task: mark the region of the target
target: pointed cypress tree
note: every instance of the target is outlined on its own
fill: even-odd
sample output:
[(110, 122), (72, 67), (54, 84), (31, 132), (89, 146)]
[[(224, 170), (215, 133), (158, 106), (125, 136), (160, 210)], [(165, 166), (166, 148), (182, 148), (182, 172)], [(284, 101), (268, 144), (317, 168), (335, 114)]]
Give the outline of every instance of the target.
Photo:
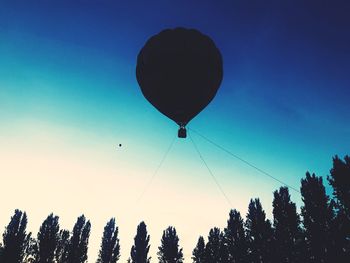
[(15, 210), (15, 212), (10, 221), (3, 234), (3, 242), (2, 255), (1, 262), (12, 263), (22, 263), (25, 257), (25, 253), (28, 249), (31, 234), (26, 233), (27, 222), (27, 218), (26, 213), (19, 210)]
[(73, 229), (72, 236), (69, 243), (69, 248), (67, 262), (70, 263), (85, 263), (87, 260), (88, 243), (90, 232), (91, 226), (90, 221), (86, 221), (85, 215), (81, 215), (83, 216), (78, 217), (76, 224), (75, 224)]
[(273, 213), (274, 239), (275, 243), (274, 252), (274, 256), (275, 262), (283, 263), (296, 262), (301, 262), (300, 256), (301, 252), (299, 249), (300, 239), (301, 239), (300, 220), (296, 210), (296, 205), (290, 199), (290, 195), (287, 187), (282, 187), (274, 192), (273, 207)]
[(337, 212), (336, 217), (333, 223), (332, 228), (333, 237), (334, 241), (335, 253), (337, 256), (337, 261), (340, 263), (349, 261), (350, 255), (350, 156), (345, 156), (343, 161), (336, 155), (333, 159), (333, 166), (331, 170), (330, 169), (330, 174), (327, 178), (329, 183), (333, 189), (333, 195), (335, 198), (335, 205)]
[(227, 252), (224, 241), (224, 235), (220, 230), (219, 228), (215, 227), (210, 230), (208, 238), (208, 241), (205, 248), (205, 257), (206, 261), (204, 262), (213, 262), (220, 263), (229, 262), (227, 261), (228, 259)]
[(198, 240), (197, 244), (192, 253), (192, 259), (194, 263), (204, 263), (206, 262), (205, 257), (205, 242), (203, 237), (201, 235)]
[(137, 229), (137, 233), (134, 239), (134, 244), (131, 249), (131, 262), (134, 263), (149, 263), (151, 258), (147, 256), (149, 255), (148, 254), (150, 247), (149, 243), (150, 237), (147, 233), (146, 223), (142, 222), (138, 225)]
[(160, 263), (182, 263), (183, 261), (183, 256), (182, 249), (183, 248), (179, 249), (179, 239), (177, 235), (176, 230), (174, 227), (169, 226), (166, 230), (163, 231), (163, 235), (161, 241), (161, 246), (158, 247), (159, 251), (157, 252), (158, 258)]
[(316, 177), (314, 173), (311, 176), (309, 172), (306, 173), (306, 178), (301, 180), (301, 192), (304, 205), (301, 209), (301, 213), (303, 218), (303, 226), (304, 224), (308, 253), (308, 261), (318, 263), (329, 262), (332, 249), (332, 243), (330, 230), (333, 218), (334, 217), (332, 208), (330, 204), (329, 198), (326, 194), (324, 185), (321, 177)]
[(67, 263), (68, 261), (69, 248), (70, 240), (70, 234), (68, 230), (60, 230), (59, 234), (58, 235), (58, 241), (56, 250), (55, 255), (55, 259), (57, 263)]
[(224, 234), (225, 242), (227, 248), (228, 254), (228, 258), (229, 262), (240, 263), (248, 262), (247, 259), (248, 253), (247, 248), (248, 250), (247, 242), (244, 229), (244, 223), (242, 218), (239, 212), (235, 209), (230, 211), (229, 218), (227, 222), (227, 226), (224, 230)]
[(58, 216), (54, 216), (53, 214), (50, 214), (41, 225), (39, 232), (37, 236), (38, 248), (36, 260), (37, 263), (52, 263), (54, 258), (55, 252), (58, 244), (59, 238), (59, 225), (58, 220), (59, 220)]
[[(28, 263), (37, 263), (38, 254), (39, 249), (38, 248), (38, 241), (35, 239), (31, 237), (30, 236), (28, 243), (28, 245), (24, 254), (25, 254), (24, 259), (23, 257), (23, 262)], [(0, 261), (1, 263), (1, 259)]]
[(335, 156), (333, 159), (333, 166), (330, 172), (330, 176), (327, 177), (328, 180), (333, 189), (333, 194), (335, 197), (340, 208), (344, 210), (346, 214), (350, 221), (350, 156), (344, 156), (344, 161)]
[(108, 221), (104, 229), (101, 245), (98, 258), (96, 263), (115, 263), (119, 260), (120, 254), (120, 248), (118, 236), (118, 228), (115, 223), (115, 218), (111, 218), (109, 222)]
[(272, 230), (270, 221), (266, 219), (265, 211), (263, 210), (259, 198), (255, 199), (251, 199), (249, 204), (247, 216), (245, 226), (246, 224), (246, 230), (249, 249), (248, 250), (248, 254), (249, 262), (254, 263), (258, 263), (262, 262), (266, 263), (272, 261), (272, 246)]

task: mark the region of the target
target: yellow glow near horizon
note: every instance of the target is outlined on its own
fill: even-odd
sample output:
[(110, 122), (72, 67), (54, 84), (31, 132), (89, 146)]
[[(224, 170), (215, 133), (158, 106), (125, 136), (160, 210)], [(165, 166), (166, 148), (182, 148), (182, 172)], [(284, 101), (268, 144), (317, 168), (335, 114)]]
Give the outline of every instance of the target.
[[(187, 180), (186, 174), (181, 174), (187, 167), (174, 168), (178, 163), (165, 163), (140, 200), (140, 194), (148, 184), (154, 168), (147, 171), (148, 167), (142, 163), (142, 157), (133, 164), (127, 153), (120, 153), (123, 149), (116, 149), (108, 138), (96, 138), (92, 135), (83, 134), (78, 130), (37, 122), (23, 123), (2, 132), (0, 155), (0, 176), (2, 188), (1, 194), (2, 198), (1, 211), (0, 226), (4, 229), (16, 208), (26, 211), (28, 215), (28, 229), (35, 237), (43, 220), (52, 212), (60, 217), (60, 227), (71, 230), (78, 216), (83, 214), (92, 222), (92, 227), (89, 245), (89, 262), (96, 260), (104, 226), (111, 217), (116, 217), (121, 245), (121, 263), (129, 257), (137, 226), (142, 220), (146, 222), (151, 239), (151, 249), (150, 254), (155, 260), (163, 229), (170, 225), (176, 226), (187, 262), (200, 235), (207, 236), (210, 228), (216, 226), (223, 228), (226, 224), (229, 208), (225, 201), (208, 177), (204, 180), (198, 176)], [(236, 208), (244, 212), (249, 201), (248, 196), (243, 196), (235, 201)]]

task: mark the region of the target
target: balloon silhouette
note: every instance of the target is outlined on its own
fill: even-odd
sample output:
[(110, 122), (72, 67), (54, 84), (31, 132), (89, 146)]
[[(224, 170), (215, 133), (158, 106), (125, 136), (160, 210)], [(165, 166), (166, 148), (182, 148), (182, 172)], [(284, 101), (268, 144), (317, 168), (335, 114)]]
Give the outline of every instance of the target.
[(186, 124), (192, 119), (208, 105), (215, 96), (223, 77), (223, 64), (220, 52), (211, 39), (197, 30), (181, 28), (163, 30), (158, 34), (151, 37), (146, 43), (139, 53), (137, 58), (136, 77), (144, 97), (156, 108), (163, 114), (177, 123), (180, 127), (178, 136), (182, 138), (186, 138)]

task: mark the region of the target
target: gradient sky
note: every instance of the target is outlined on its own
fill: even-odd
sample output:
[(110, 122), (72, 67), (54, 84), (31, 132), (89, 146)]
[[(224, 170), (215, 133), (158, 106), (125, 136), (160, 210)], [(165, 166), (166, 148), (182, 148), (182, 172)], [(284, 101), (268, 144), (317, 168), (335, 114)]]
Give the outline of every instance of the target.
[[(206, 237), (211, 227), (225, 227), (230, 207), (203, 164), (189, 139), (176, 139), (173, 147), (150, 185), (149, 181), (178, 130), (176, 125), (153, 108), (141, 94), (135, 77), (136, 57), (146, 40), (163, 29), (180, 26), (195, 28), (212, 37), (222, 52), (224, 63), (224, 79), (216, 97), (188, 126), (293, 187), (299, 188), (300, 180), (307, 170), (326, 177), (332, 164), (332, 156), (349, 154), (350, 146), (350, 31), (350, 4), (345, 1), (192, 1), (185, 0), (133, 1), (104, 0), (98, 1), (30, 0), (26, 1), (0, 0), (0, 224), (1, 234), (15, 208), (27, 211), (29, 218), (28, 229), (36, 234), (44, 218), (52, 212), (60, 216), (61, 227), (71, 229), (78, 216), (83, 213), (92, 223), (89, 251), (89, 262), (95, 261), (104, 225), (113, 215), (119, 227), (122, 251), (121, 262), (125, 262), (129, 254), (138, 223), (145, 219), (151, 238), (151, 254), (154, 261), (162, 232), (168, 225), (176, 226), (187, 262), (200, 234)], [(250, 197), (260, 197), (267, 216), (271, 218), (272, 194), (281, 184), (267, 177), (216, 148), (192, 132), (193, 139), (234, 207), (245, 216)], [(300, 195), (291, 190), (292, 200), (301, 206)], [(140, 193), (145, 189), (145, 193), (139, 201)]]

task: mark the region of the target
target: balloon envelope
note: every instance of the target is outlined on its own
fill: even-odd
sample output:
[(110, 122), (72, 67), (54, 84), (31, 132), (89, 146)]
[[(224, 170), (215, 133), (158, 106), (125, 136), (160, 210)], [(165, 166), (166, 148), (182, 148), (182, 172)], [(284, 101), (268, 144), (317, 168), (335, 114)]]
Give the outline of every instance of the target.
[(164, 30), (149, 39), (139, 53), (137, 58), (136, 77), (142, 92), (146, 99), (156, 108), (162, 113), (183, 127), (193, 118), (209, 104), (214, 97), (219, 87), (222, 80), (223, 74), (222, 58), (220, 52), (211, 39), (207, 36), (194, 29), (176, 28)]

